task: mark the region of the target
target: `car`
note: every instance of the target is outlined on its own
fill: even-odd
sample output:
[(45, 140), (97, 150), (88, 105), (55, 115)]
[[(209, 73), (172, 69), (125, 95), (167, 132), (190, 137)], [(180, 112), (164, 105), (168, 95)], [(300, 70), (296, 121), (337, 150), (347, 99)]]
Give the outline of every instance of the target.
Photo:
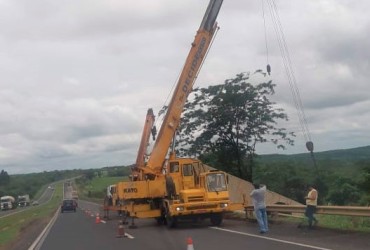
[(39, 205), (39, 202), (37, 201), (33, 201), (32, 203), (32, 207), (33, 206)]
[(72, 211), (76, 212), (76, 210), (77, 204), (75, 200), (71, 199), (67, 199), (63, 200), (63, 201), (61, 205), (61, 213), (63, 213), (65, 211)]

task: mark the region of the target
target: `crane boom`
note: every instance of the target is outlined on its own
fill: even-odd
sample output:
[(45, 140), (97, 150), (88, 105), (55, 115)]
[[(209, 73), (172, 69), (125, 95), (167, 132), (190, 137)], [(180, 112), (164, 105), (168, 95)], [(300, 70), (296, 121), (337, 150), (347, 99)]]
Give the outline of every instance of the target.
[(150, 169), (153, 174), (160, 174), (162, 169), (162, 165), (166, 156), (172, 140), (179, 125), (181, 114), (188, 95), (191, 91), (206, 54), (208, 50), (217, 27), (216, 19), (222, 4), (223, 0), (211, 0), (208, 6), (199, 29), (191, 46), (191, 48), (178, 81), (167, 111), (165, 116), (156, 141), (153, 148), (151, 155), (148, 161), (146, 170)]
[(145, 164), (145, 155), (149, 140), (150, 135), (153, 130), (154, 120), (155, 122), (155, 117), (152, 108), (148, 109), (145, 121), (145, 124), (142, 133), (141, 141), (139, 146), (138, 153), (134, 170), (136, 171), (143, 168)]

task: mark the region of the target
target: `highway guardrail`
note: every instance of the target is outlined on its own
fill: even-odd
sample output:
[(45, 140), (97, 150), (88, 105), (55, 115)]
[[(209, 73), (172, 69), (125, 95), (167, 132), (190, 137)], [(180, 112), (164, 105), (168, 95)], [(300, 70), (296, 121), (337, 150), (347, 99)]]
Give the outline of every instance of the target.
[[(317, 206), (316, 213), (319, 214), (338, 215), (351, 216), (355, 216), (370, 217), (370, 207), (358, 206)], [(291, 213), (304, 213), (306, 206), (304, 205), (268, 205), (266, 208), (268, 212)], [(250, 212), (254, 210), (253, 206), (249, 206), (245, 207), (246, 212)]]

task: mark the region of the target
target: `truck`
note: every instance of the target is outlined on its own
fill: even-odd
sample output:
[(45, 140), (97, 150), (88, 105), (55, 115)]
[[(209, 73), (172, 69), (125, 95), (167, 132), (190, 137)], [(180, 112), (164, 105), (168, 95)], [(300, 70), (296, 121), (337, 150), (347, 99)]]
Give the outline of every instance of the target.
[(16, 201), (14, 197), (12, 196), (6, 195), (8, 196), (4, 196), (0, 197), (0, 209), (3, 210), (7, 210), (14, 209), (16, 206)]
[(154, 121), (154, 115), (148, 110), (136, 163), (132, 170), (132, 174), (129, 181), (122, 181), (108, 187), (103, 209), (108, 212), (114, 210), (128, 218), (132, 219), (131, 227), (135, 227), (134, 218), (155, 218), (158, 224), (165, 224), (170, 228), (175, 227), (180, 220), (197, 220), (210, 219), (211, 224), (217, 226), (222, 223), (224, 214), (239, 209), (243, 209), (243, 204), (231, 204), (229, 197), (228, 176), (225, 172), (217, 170), (209, 170), (200, 160), (192, 158), (177, 158), (174, 142), (175, 134), (180, 122), (180, 118), (187, 98), (191, 91), (216, 30), (218, 29), (216, 18), (221, 7), (223, 0), (210, 0), (208, 7), (196, 35), (172, 96), (160, 129), (152, 150), (147, 162), (143, 161), (145, 149), (148, 144), (150, 132), (156, 132), (155, 127), (151, 127)]
[(28, 194), (24, 194), (26, 195), (22, 195), (18, 196), (18, 206), (21, 207), (29, 206), (30, 204), (30, 198)]

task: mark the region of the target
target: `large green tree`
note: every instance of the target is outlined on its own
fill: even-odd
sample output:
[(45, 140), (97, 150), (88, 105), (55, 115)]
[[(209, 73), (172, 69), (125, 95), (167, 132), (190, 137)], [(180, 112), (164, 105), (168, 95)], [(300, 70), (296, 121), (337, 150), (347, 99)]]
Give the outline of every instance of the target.
[[(283, 109), (276, 108), (275, 103), (271, 102), (269, 97), (274, 94), (274, 85), (271, 81), (263, 82), (265, 74), (259, 70), (252, 74), (248, 73), (237, 74), (234, 78), (225, 80), (223, 84), (209, 86), (208, 88), (200, 88), (194, 89), (185, 106), (179, 132), (177, 146), (179, 155), (197, 157), (217, 168), (228, 172), (249, 181), (253, 179), (253, 161), (257, 143), (273, 142), (279, 148), (284, 148), (288, 144), (293, 145), (293, 133), (288, 133), (285, 128), (277, 127), (277, 120), (289, 120)], [(250, 83), (252, 75), (254, 80), (262, 81), (257, 84)]]

